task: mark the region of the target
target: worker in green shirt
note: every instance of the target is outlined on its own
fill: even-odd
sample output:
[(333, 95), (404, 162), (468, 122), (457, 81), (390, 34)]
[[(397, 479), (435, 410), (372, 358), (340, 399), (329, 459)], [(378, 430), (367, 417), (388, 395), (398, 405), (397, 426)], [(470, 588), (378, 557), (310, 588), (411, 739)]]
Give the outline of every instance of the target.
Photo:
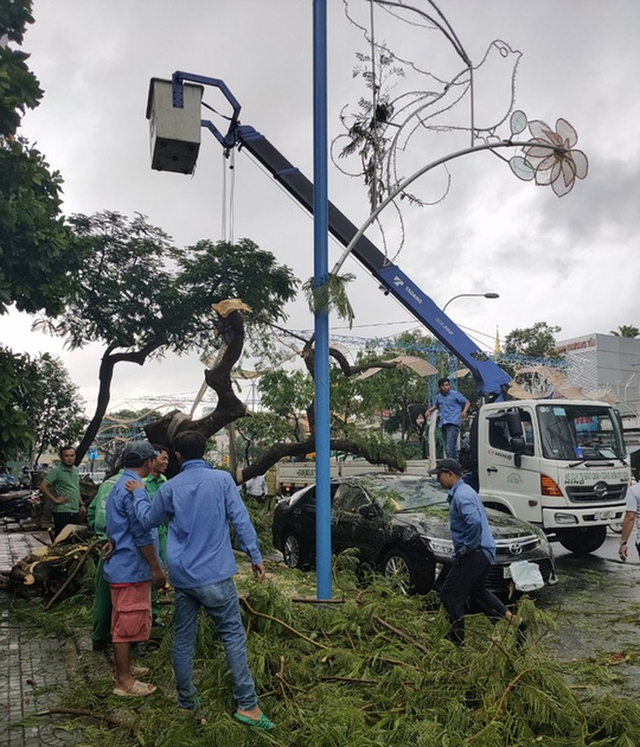
[[(152, 472), (144, 479), (145, 487), (151, 501), (152, 501), (157, 491), (167, 479), (164, 474), (169, 464), (169, 456), (167, 447), (160, 445), (153, 444), (153, 447), (158, 453), (152, 464)], [(163, 524), (158, 527), (159, 555), (162, 564), (166, 569), (166, 553), (167, 531), (167, 526)]]
[(68, 445), (62, 447), (59, 452), (61, 462), (48, 471), (38, 487), (41, 493), (54, 504), (53, 513), (55, 539), (66, 525), (80, 523), (84, 518), (86, 510), (80, 498), (79, 472), (75, 465), (76, 451), (74, 447)]
[[(153, 462), (150, 474), (143, 480), (147, 492), (152, 502), (156, 492), (167, 479), (164, 474), (169, 464), (169, 456), (167, 447), (161, 445), (153, 444), (153, 447), (158, 453)], [(167, 527), (164, 523), (157, 528), (158, 536), (158, 541), (159, 557), (162, 565), (166, 572), (167, 565), (166, 560)], [(158, 596), (158, 590), (153, 587), (151, 592), (152, 602), (152, 619), (154, 625), (158, 624), (158, 618), (159, 608), (157, 600)]]
[[(111, 641), (111, 616), (112, 606), (109, 586), (103, 575), (104, 559), (101, 553), (96, 571), (93, 611), (92, 645), (94, 650), (103, 650)], [(122, 468), (119, 472), (108, 478), (101, 484), (95, 497), (89, 506), (87, 512), (87, 522), (89, 526), (99, 539), (106, 542), (108, 538), (106, 532), (106, 504), (110, 492), (124, 471)]]

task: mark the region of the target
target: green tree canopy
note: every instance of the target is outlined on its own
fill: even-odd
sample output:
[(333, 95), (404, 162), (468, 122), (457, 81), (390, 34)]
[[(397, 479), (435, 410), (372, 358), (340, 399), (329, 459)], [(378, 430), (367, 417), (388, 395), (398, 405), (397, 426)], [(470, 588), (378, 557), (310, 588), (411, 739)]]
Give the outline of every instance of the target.
[(505, 354), (534, 358), (557, 358), (555, 335), (561, 331), (561, 327), (549, 325), (545, 322), (537, 322), (532, 327), (512, 330), (505, 338), (504, 350)]
[(615, 330), (611, 330), (610, 333), (615, 336), (629, 338), (637, 338), (640, 334), (640, 329), (633, 325), (621, 325)]
[[(0, 0), (0, 37), (9, 42), (0, 46), (0, 314), (6, 313), (10, 305), (15, 304), (18, 311), (59, 313), (74, 290), (75, 269), (83, 250), (75, 243), (61, 216), (61, 178), (57, 172), (51, 172), (42, 154), (18, 134), (22, 115), (39, 104), (43, 93), (36, 78), (27, 66), (28, 55), (8, 45), (22, 43), (27, 25), (33, 22), (31, 0)], [(41, 376), (44, 358), (39, 363), (28, 356), (17, 354), (5, 347), (0, 349), (0, 459), (5, 460), (30, 450), (37, 435), (37, 425), (29, 414), (44, 402), (46, 382)]]
[(35, 434), (31, 449), (33, 453), (33, 461), (38, 461), (42, 453), (48, 449), (56, 450), (66, 444), (74, 444), (81, 435), (88, 421), (83, 414), (83, 401), (71, 379), (67, 370), (61, 360), (48, 354), (44, 354), (34, 361), (43, 396), (36, 401), (31, 400), (29, 404), (29, 413)]
[[(9, 305), (15, 302), (17, 309), (33, 313), (42, 310), (52, 315), (61, 311), (64, 301), (74, 290), (75, 269), (82, 256), (82, 248), (76, 244), (61, 214), (61, 178), (59, 172), (51, 172), (43, 155), (17, 134), (22, 115), (39, 104), (43, 93), (36, 78), (26, 65), (28, 55), (20, 50), (0, 46), (0, 313), (5, 313)], [(5, 35), (13, 42), (21, 44), (27, 23), (32, 23), (30, 0), (0, 0), (0, 37)]]
[(17, 355), (6, 348), (0, 347), (0, 411), (1, 415), (0, 430), (0, 463), (15, 459), (18, 455), (29, 451), (35, 436), (34, 422), (29, 414), (43, 396), (43, 392), (36, 364), (26, 355)]
[(75, 386), (70, 380), (68, 372), (60, 360), (47, 354), (34, 358), (27, 355), (17, 355), (4, 348), (0, 348), (0, 411), (2, 415), (0, 426), (0, 462), (11, 460), (20, 455), (31, 455), (36, 462), (45, 449), (56, 449), (67, 443), (73, 443), (81, 434), (86, 422), (82, 412), (82, 401)]
[(108, 407), (114, 368), (120, 361), (142, 365), (151, 357), (158, 357), (169, 351), (181, 353), (194, 348), (204, 351), (225, 343), (225, 322), (212, 306), (226, 299), (240, 299), (255, 312), (248, 315), (248, 323), (261, 326), (269, 320), (284, 319), (284, 303), (293, 297), (297, 281), (288, 267), (278, 265), (273, 256), (246, 238), (236, 243), (202, 241), (184, 249), (176, 248), (167, 234), (140, 215), (130, 218), (113, 211), (102, 211), (91, 216), (75, 215), (70, 221), (78, 241), (85, 247), (87, 258), (75, 276), (80, 291), (55, 320), (44, 319), (39, 323), (54, 333), (65, 337), (73, 349), (90, 342), (101, 342), (105, 347), (99, 370), (100, 386), (96, 410), (78, 449), (77, 459), (80, 460), (94, 439)]

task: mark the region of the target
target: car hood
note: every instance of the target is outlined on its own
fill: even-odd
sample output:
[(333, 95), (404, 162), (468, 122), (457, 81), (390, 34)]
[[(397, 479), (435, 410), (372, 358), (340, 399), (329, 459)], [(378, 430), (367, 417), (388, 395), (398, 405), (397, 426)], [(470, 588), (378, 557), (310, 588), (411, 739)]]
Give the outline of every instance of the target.
[[(393, 522), (399, 525), (414, 527), (420, 534), (439, 539), (450, 539), (449, 520), (449, 513), (447, 509), (424, 509), (409, 513), (396, 513), (393, 517)], [(495, 539), (507, 539), (531, 535), (536, 531), (530, 524), (505, 513), (486, 508), (487, 516), (492, 534)]]

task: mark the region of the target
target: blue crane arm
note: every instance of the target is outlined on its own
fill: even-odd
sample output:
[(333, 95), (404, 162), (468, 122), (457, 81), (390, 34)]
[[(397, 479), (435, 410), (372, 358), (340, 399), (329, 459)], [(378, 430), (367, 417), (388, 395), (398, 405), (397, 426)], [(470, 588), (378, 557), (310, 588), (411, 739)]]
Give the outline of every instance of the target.
[[(484, 352), (396, 265), (388, 261), (385, 256), (366, 236), (362, 236), (352, 250), (355, 256), (381, 285), (386, 294), (391, 294), (471, 371), (480, 394), (493, 402), (505, 399), (511, 378)], [(251, 127), (239, 125), (237, 129), (237, 144), (245, 149), (301, 204), (313, 214), (313, 183), (295, 167), (260, 133)], [(329, 206), (329, 231), (343, 246), (347, 247), (359, 229), (330, 201)]]

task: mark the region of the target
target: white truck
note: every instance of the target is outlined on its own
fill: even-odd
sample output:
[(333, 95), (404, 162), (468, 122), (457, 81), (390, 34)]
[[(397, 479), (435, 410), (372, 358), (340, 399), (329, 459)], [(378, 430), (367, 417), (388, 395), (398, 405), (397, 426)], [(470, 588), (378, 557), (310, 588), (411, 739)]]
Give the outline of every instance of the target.
[(625, 498), (631, 475), (624, 442), (622, 424), (618, 411), (606, 403), (582, 400), (545, 399), (496, 402), (483, 405), (472, 424), (468, 449), (460, 451), (461, 461), (467, 469), (485, 505), (507, 512), (537, 525), (569, 550), (578, 554), (593, 552), (604, 543), (608, 524), (621, 520), (625, 509)]

